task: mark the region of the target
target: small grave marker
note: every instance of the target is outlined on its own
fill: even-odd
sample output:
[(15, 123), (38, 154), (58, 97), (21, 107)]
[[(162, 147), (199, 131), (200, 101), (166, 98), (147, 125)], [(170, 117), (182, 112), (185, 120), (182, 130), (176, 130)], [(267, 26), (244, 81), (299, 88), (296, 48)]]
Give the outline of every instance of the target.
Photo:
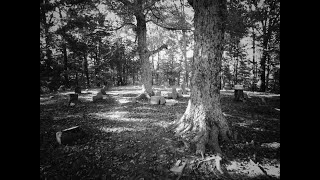
[(69, 94), (69, 98), (68, 105), (69, 107), (73, 102), (74, 106), (76, 102), (77, 104), (78, 100), (78, 94)]
[(243, 85), (235, 85), (234, 88), (234, 96), (235, 96), (234, 100), (237, 101), (241, 101), (245, 100), (243, 90), (244, 89)]
[(79, 126), (76, 126), (60, 131), (59, 130), (56, 134), (56, 139), (59, 144), (64, 144), (64, 145), (73, 143), (74, 142), (77, 140), (82, 138), (85, 137), (85, 133), (81, 127)]
[(93, 98), (93, 102), (97, 101), (98, 100), (102, 100), (103, 98), (102, 93), (100, 92), (98, 92), (97, 95), (92, 97)]

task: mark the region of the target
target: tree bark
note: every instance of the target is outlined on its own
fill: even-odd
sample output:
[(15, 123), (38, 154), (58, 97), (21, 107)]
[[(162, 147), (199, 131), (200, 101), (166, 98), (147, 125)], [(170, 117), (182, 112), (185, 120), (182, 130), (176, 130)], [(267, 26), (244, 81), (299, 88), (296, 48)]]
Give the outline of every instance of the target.
[(82, 63), (83, 67), (83, 71), (86, 77), (87, 85), (88, 88), (90, 88), (90, 79), (88, 70), (88, 66), (87, 57), (85, 53), (83, 56), (83, 65)]
[(66, 43), (64, 43), (63, 46), (64, 63), (64, 73), (65, 85), (68, 89), (69, 88), (69, 84), (68, 71), (68, 63), (67, 50)]
[(267, 67), (266, 82), (266, 91), (268, 91), (269, 84), (270, 68), (271, 70), (270, 65), (271, 67), (270, 62), (270, 55), (268, 54), (266, 58), (267, 58)]
[(255, 62), (256, 64), (255, 59), (255, 36), (254, 27), (252, 28), (253, 32), (252, 36), (253, 38), (253, 47), (252, 45), (253, 53), (253, 61), (252, 59), (253, 67), (253, 73), (252, 88), (253, 93), (255, 91), (256, 83), (255, 85), (256, 81), (256, 73), (255, 69), (256, 67)]
[(186, 110), (182, 117), (174, 123), (175, 133), (180, 136), (188, 142), (196, 146), (196, 153), (204, 154), (206, 145), (213, 149), (217, 154), (221, 155), (222, 153), (219, 143), (219, 136), (223, 140), (229, 142), (230, 132), (228, 123), (222, 113), (220, 102), (220, 93), (219, 86), (220, 82), (219, 73), (221, 69), (222, 61), (223, 40), (225, 30), (226, 8), (226, 1), (216, 0), (209, 1), (201, 0), (189, 0), (189, 4), (193, 6), (195, 12), (194, 17), (194, 22), (195, 30), (194, 32), (195, 40), (194, 59), (192, 63), (191, 94)]
[(79, 82), (77, 69), (75, 72), (76, 78), (76, 86), (79, 86)]
[(188, 77), (189, 71), (187, 59), (187, 55), (186, 44), (186, 32), (184, 31), (182, 31), (183, 37), (182, 36), (183, 40), (183, 53), (185, 68), (185, 72), (186, 70), (185, 78), (184, 80), (187, 87), (188, 87), (189, 83), (188, 85), (189, 79), (189, 75)]
[(152, 78), (151, 65), (150, 67), (149, 57), (147, 53), (148, 52), (147, 48), (146, 35), (147, 31), (146, 24), (146, 19), (145, 15), (141, 12), (136, 12), (135, 14), (137, 22), (138, 50), (139, 55), (142, 67), (141, 68), (142, 72), (141, 75), (141, 79), (143, 84), (143, 88), (142, 93), (148, 94), (149, 96), (153, 93), (152, 88), (152, 83), (151, 85)]
[(234, 71), (234, 84), (235, 86), (238, 82), (237, 83), (238, 78), (237, 80), (238, 74), (238, 57), (236, 57), (236, 60), (234, 68), (235, 68)]
[[(261, 85), (260, 90), (261, 92), (265, 92), (266, 90), (266, 61), (268, 54), (268, 45), (271, 35), (271, 24), (269, 19), (267, 19), (264, 24), (262, 21), (263, 29), (263, 44), (262, 42), (263, 48), (263, 52), (262, 57), (260, 63), (260, 67), (261, 67), (260, 71)], [(268, 22), (268, 27), (267, 25)]]
[[(185, 75), (184, 82), (188, 88), (189, 82), (188, 84), (189, 80), (189, 70), (187, 60), (187, 47), (186, 34), (186, 30), (182, 30), (183, 46), (183, 54), (186, 74)], [(185, 18), (184, 4), (183, 1), (180, 1), (182, 6), (181, 5), (182, 9), (182, 16)], [(185, 22), (184, 20), (183, 22)]]

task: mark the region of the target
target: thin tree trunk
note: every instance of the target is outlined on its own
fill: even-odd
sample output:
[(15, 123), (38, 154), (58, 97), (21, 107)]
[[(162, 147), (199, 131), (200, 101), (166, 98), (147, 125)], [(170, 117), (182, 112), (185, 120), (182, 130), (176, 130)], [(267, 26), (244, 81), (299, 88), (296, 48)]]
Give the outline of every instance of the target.
[(132, 84), (135, 85), (135, 67), (133, 65), (132, 70)]
[(183, 29), (182, 34), (184, 35), (182, 36), (183, 40), (183, 53), (185, 68), (186, 73), (185, 76), (184, 80), (187, 87), (188, 87), (189, 83), (188, 85), (189, 79), (189, 71), (187, 59), (187, 55), (186, 44), (186, 33)]
[(66, 43), (64, 43), (63, 46), (64, 64), (64, 74), (65, 84), (68, 89), (70, 85), (69, 85), (68, 70), (68, 61), (67, 52)]
[(77, 70), (75, 73), (76, 77), (76, 86), (79, 86), (78, 74)]
[(269, 81), (270, 67), (270, 57), (268, 54), (267, 59), (267, 68), (266, 83), (266, 91), (268, 91)]
[(255, 90), (255, 86), (256, 88), (255, 82), (256, 84), (256, 74), (255, 67), (256, 69), (255, 65), (256, 67), (255, 62), (255, 37), (254, 28), (252, 28), (253, 32), (253, 36), (252, 34), (253, 38), (253, 48), (252, 46), (253, 50), (253, 62), (252, 60), (253, 64), (253, 74), (252, 89), (254, 93)]
[[(263, 27), (263, 52), (262, 57), (260, 63), (261, 72), (260, 70), (261, 85), (260, 90), (261, 92), (265, 92), (266, 90), (266, 61), (268, 54), (268, 44), (271, 34), (271, 29), (270, 31), (271, 25), (271, 23), (267, 20), (266, 19), (264, 24), (262, 21)], [(268, 28), (267, 25), (267, 21), (268, 23)]]
[(238, 82), (238, 64), (239, 60), (237, 56), (236, 60), (235, 73), (235, 86)]
[(158, 69), (159, 71), (160, 57), (160, 53), (158, 52), (157, 54), (158, 58), (157, 62), (156, 75), (156, 81), (157, 85), (160, 85), (159, 78), (159, 74)]
[(261, 59), (260, 62), (260, 77), (261, 81), (260, 90), (261, 92), (265, 92), (266, 88), (265, 83), (265, 74), (266, 66), (265, 68), (266, 56), (266, 50), (263, 50), (263, 54)]
[(85, 53), (83, 56), (83, 73), (85, 74), (87, 83), (87, 87), (90, 88), (90, 79), (88, 70), (88, 66), (87, 57)]
[(154, 57), (155, 56), (151, 55), (152, 63), (151, 71), (152, 71), (151, 81), (151, 85), (154, 85)]
[[(189, 80), (189, 71), (187, 59), (187, 46), (186, 35), (186, 31), (184, 30), (182, 30), (183, 47), (183, 53), (185, 68), (185, 78), (183, 80), (185, 81), (183, 82), (188, 88), (189, 82), (188, 84)], [(185, 17), (184, 2), (182, 1), (180, 1), (182, 10), (182, 17), (186, 18)], [(184, 21), (182, 22), (185, 22), (185, 18)]]
[(214, 0), (210, 1), (200, 0), (189, 0), (189, 4), (191, 4), (195, 12), (194, 17), (194, 24), (195, 28), (194, 35), (195, 39), (194, 60), (192, 64), (191, 95), (185, 112), (181, 118), (174, 123), (175, 127), (175, 132), (188, 142), (192, 143), (196, 145), (196, 153), (204, 154), (206, 145), (213, 149), (216, 153), (221, 155), (222, 152), (220, 147), (218, 138), (220, 137), (225, 141), (230, 142), (229, 138), (230, 132), (228, 124), (222, 113), (220, 101), (220, 95), (219, 86), (220, 82), (219, 73), (221, 69), (222, 62), (223, 40), (225, 30), (226, 6), (226, 1)]
[(50, 49), (52, 41), (52, 36), (49, 32), (50, 25), (51, 21), (51, 18), (48, 23), (46, 15), (47, 11), (46, 5), (50, 3), (48, 2), (50, 1), (46, 0), (40, 3), (42, 6), (42, 11), (40, 11), (40, 15), (41, 21), (43, 24), (45, 36), (45, 40), (46, 56), (47, 58), (45, 59), (46, 63), (46, 67), (49, 72), (51, 70), (52, 60), (52, 51)]

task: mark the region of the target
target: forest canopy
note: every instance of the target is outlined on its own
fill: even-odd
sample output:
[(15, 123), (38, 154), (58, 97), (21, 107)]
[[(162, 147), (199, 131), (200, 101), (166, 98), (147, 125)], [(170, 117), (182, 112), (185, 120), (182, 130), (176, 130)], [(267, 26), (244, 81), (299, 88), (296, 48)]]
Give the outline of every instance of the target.
[[(114, 0), (110, 1), (90, 0), (40, 0), (40, 93), (57, 91), (62, 86), (71, 89), (76, 87), (87, 88), (99, 86), (106, 84), (114, 86), (129, 85), (140, 85), (149, 80), (143, 80), (145, 71), (151, 79), (151, 84), (159, 85), (166, 83), (173, 85), (190, 84), (191, 72), (191, 64), (193, 57), (194, 42), (193, 38), (194, 28), (193, 9), (187, 1), (179, 0), (172, 1), (166, 0), (155, 0), (141, 1), (139, 5), (127, 0)], [(235, 0), (227, 2), (227, 17), (223, 58), (220, 76), (220, 89), (232, 87), (236, 84), (243, 84), (247, 90), (280, 93), (280, 0), (265, 1), (261, 0)], [(140, 59), (143, 48), (148, 53), (143, 54), (149, 64)], [(141, 19), (146, 26), (146, 31), (141, 30)], [(142, 41), (140, 35), (145, 32), (146, 39)]]

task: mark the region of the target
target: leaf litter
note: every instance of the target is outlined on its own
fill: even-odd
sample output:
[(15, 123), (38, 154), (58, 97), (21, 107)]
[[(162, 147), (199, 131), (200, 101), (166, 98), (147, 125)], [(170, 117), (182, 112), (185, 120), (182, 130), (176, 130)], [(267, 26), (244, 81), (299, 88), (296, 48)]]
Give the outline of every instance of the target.
[[(205, 159), (194, 155), (192, 151), (186, 148), (183, 142), (166, 128), (177, 118), (177, 114), (183, 114), (187, 105), (188, 97), (179, 98), (174, 106), (152, 105), (145, 101), (134, 102), (122, 100), (140, 93), (140, 87), (128, 86), (112, 88), (102, 101), (92, 102), (88, 96), (92, 94), (80, 94), (79, 102), (72, 107), (67, 106), (67, 96), (59, 94), (49, 97), (40, 96), (40, 179), (179, 179), (275, 179), (280, 179), (280, 113), (277, 109), (280, 103), (280, 97), (265, 97), (267, 104), (259, 104), (260, 97), (250, 94), (250, 100), (244, 103), (234, 102), (232, 92), (221, 92), (221, 99), (222, 109), (227, 119), (238, 133), (239, 137), (234, 148), (228, 148), (227, 154), (231, 156), (227, 162), (221, 161), (221, 166), (228, 174), (222, 174), (217, 171), (216, 162), (213, 152), (209, 151), (205, 154)], [(72, 127), (73, 126), (81, 126), (86, 131), (87, 137), (78, 141), (73, 145), (58, 145), (55, 139), (55, 133), (60, 130)], [(223, 151), (227, 150), (222, 145)]]

